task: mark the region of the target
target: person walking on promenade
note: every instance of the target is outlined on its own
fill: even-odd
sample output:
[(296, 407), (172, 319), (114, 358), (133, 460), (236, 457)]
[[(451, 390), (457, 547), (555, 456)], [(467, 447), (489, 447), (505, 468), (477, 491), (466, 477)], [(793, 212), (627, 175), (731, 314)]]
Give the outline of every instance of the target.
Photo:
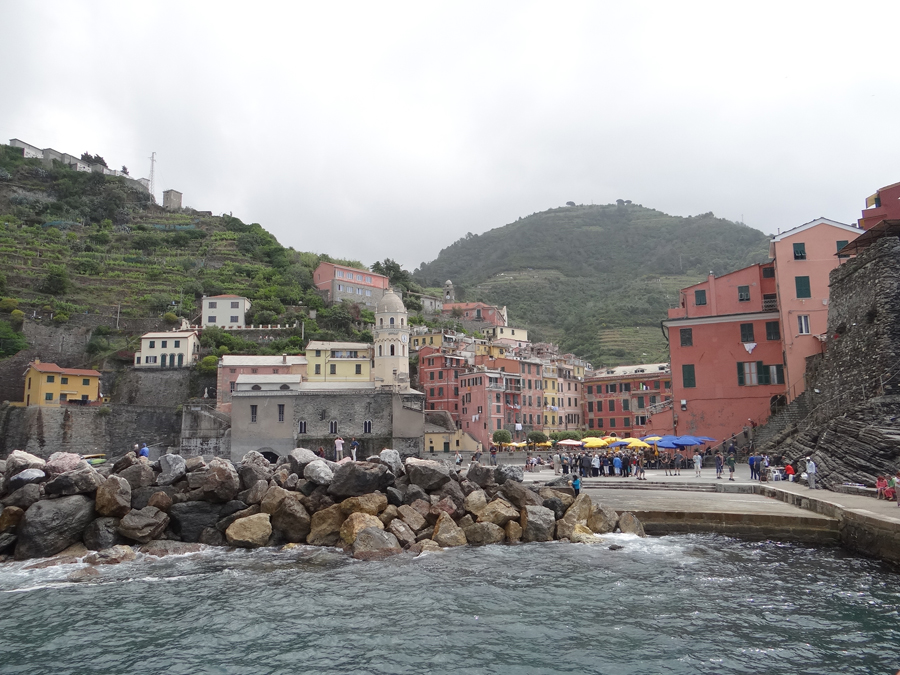
[(702, 463), (703, 458), (698, 449), (694, 451), (693, 460), (695, 472), (695, 477), (699, 478), (701, 477)]
[(553, 454), (552, 459), (554, 474), (559, 475), (561, 472), (561, 459), (560, 454), (558, 451)]
[(344, 457), (343, 450), (344, 441), (342, 437), (338, 436), (334, 441), (335, 449), (335, 462), (340, 461)]
[(806, 469), (807, 477), (808, 481), (808, 485), (810, 489), (816, 489), (816, 479), (817, 467), (815, 463), (809, 456), (805, 459), (807, 464)]
[(736, 464), (736, 459), (734, 453), (729, 453), (726, 461), (729, 471), (729, 481), (735, 481), (734, 476)]
[(356, 438), (352, 437), (350, 444), (350, 449), (353, 462), (357, 460), (357, 450), (359, 449), (360, 445)]
[(676, 451), (674, 457), (674, 470), (675, 470), (673, 475), (680, 476), (680, 471), (682, 466), (683, 456), (680, 449)]
[(614, 471), (616, 476), (620, 476), (622, 472), (622, 461), (621, 457), (617, 454), (613, 459), (613, 463)]
[(591, 473), (592, 477), (599, 477), (600, 465), (601, 467), (600, 459), (598, 455), (594, 454), (591, 460)]
[(561, 463), (562, 471), (563, 475), (569, 475), (569, 459), (567, 454), (563, 453), (561, 456)]
[(757, 478), (756, 464), (757, 460), (756, 456), (751, 453), (748, 459), (748, 464), (750, 471), (750, 479), (753, 480)]
[(602, 460), (602, 476), (609, 477), (611, 472), (610, 465), (611, 467), (609, 453), (603, 455)]
[(722, 479), (724, 468), (724, 463), (723, 458), (720, 452), (716, 452), (715, 456), (716, 478), (718, 479)]
[(490, 455), (490, 465), (495, 466), (497, 465), (497, 446), (492, 444), (489, 449)]

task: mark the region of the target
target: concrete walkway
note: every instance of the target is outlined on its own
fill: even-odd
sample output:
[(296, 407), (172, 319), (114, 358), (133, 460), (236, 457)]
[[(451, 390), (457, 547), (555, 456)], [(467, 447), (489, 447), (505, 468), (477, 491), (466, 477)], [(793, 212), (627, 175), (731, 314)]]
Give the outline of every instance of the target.
[[(582, 479), (582, 489), (594, 499), (620, 512), (629, 511), (639, 516), (649, 534), (696, 532), (714, 532), (748, 537), (782, 539), (789, 541), (840, 543), (854, 551), (900, 564), (900, 510), (897, 503), (862, 495), (839, 493), (823, 489), (811, 490), (804, 484), (780, 481), (762, 483), (750, 479), (749, 466), (737, 465), (734, 481), (716, 478), (714, 468), (703, 469), (700, 478), (695, 477), (693, 468), (682, 470), (681, 476), (666, 476), (664, 470), (647, 470), (645, 482), (632, 478), (601, 477)], [(558, 477), (550, 467), (536, 472), (524, 472), (525, 483), (544, 483)]]

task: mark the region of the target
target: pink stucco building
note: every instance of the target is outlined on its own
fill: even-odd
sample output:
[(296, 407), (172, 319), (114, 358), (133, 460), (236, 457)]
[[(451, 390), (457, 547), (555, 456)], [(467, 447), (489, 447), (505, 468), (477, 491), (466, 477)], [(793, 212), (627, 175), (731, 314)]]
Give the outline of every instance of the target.
[(390, 285), (388, 277), (367, 270), (363, 270), (328, 262), (321, 262), (313, 274), (313, 282), (315, 286), (327, 302), (339, 302), (345, 300), (374, 308)]
[(822, 352), (828, 317), (829, 273), (842, 261), (836, 254), (844, 246), (862, 233), (859, 228), (823, 218), (819, 218), (772, 237), (768, 253), (774, 260), (779, 313), (784, 343), (784, 359), (787, 403), (805, 391), (806, 358)]
[(681, 290), (680, 307), (670, 310), (664, 326), (669, 341), (673, 390), (672, 430), (677, 434), (705, 435), (722, 440), (742, 430), (750, 420), (761, 423), (768, 417), (771, 407), (785, 390), (780, 316), (777, 310), (777, 291), (774, 264), (756, 264), (719, 277), (710, 274), (706, 281)]

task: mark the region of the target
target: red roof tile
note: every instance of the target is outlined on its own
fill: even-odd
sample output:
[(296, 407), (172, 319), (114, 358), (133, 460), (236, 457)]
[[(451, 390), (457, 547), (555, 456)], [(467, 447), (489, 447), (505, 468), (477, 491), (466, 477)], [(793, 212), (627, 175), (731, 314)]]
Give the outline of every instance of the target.
[(101, 375), (98, 371), (85, 369), (75, 369), (63, 368), (55, 364), (42, 362), (40, 363), (32, 363), (29, 365), (39, 372), (54, 373), (77, 376), (89, 376), (100, 377)]

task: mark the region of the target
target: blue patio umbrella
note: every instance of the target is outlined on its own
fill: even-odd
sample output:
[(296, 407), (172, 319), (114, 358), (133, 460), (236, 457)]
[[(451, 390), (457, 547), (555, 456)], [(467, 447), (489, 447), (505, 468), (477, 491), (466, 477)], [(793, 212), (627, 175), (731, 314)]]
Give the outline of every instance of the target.
[(699, 436), (698, 439), (704, 442), (709, 443), (714, 443), (718, 442), (717, 439), (705, 436)]
[(620, 447), (629, 445), (629, 443), (623, 441), (619, 441), (614, 443), (613, 443), (609, 446), (612, 447)]
[(674, 444), (671, 440), (662, 440), (654, 444), (659, 448), (672, 449), (676, 448), (680, 446)]
[(703, 441), (698, 438), (689, 435), (685, 435), (676, 438), (671, 441), (679, 446), (685, 446), (683, 447), (698, 445), (702, 445)]

